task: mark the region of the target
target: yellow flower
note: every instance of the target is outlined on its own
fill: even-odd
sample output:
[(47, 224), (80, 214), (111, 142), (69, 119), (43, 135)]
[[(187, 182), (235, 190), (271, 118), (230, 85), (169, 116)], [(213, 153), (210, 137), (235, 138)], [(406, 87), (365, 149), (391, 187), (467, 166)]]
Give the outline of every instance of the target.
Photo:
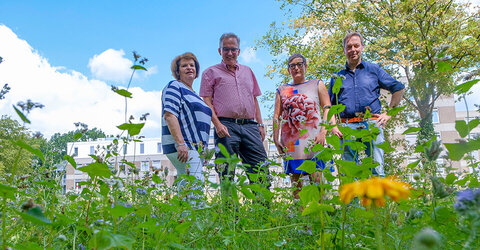
[(352, 183), (346, 184), (341, 186), (340, 191), (340, 199), (346, 204), (350, 203), (353, 198), (358, 197), (361, 201), (362, 206), (369, 206), (373, 203), (377, 206), (384, 206), (386, 201), (385, 196), (389, 196), (392, 200), (397, 201), (408, 198), (410, 191), (410, 185), (407, 184), (390, 177), (388, 178), (382, 178), (374, 177), (369, 179), (361, 181), (357, 181)]

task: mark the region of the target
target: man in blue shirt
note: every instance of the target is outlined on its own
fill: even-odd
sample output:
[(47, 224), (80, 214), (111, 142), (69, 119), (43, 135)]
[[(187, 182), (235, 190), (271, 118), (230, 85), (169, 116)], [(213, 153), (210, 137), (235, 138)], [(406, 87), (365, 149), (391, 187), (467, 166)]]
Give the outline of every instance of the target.
[[(366, 152), (369, 157), (373, 154), (373, 160), (380, 164), (372, 171), (374, 175), (385, 176), (383, 165), (384, 163), (383, 150), (375, 146), (384, 142), (383, 128), (391, 118), (386, 112), (381, 113), (380, 90), (382, 88), (388, 90), (392, 95), (389, 107), (393, 108), (399, 104), (403, 96), (405, 86), (391, 76), (377, 64), (367, 62), (362, 60), (362, 53), (364, 46), (363, 36), (357, 32), (352, 32), (347, 34), (343, 40), (343, 46), (345, 55), (347, 59), (346, 68), (338, 72), (339, 77), (344, 76), (343, 84), (338, 94), (334, 94), (332, 90), (335, 81), (332, 77), (329, 88), (329, 92), (332, 104), (342, 104), (346, 105), (345, 110), (340, 113), (341, 120), (344, 125), (354, 129), (358, 129), (367, 128), (372, 125), (379, 127), (380, 133), (373, 143), (365, 142), (367, 147)], [(344, 160), (348, 160), (352, 161), (355, 159), (358, 163), (358, 154), (348, 146), (344, 146)], [(363, 119), (363, 115), (366, 111), (368, 106), (373, 117), (367, 120)]]

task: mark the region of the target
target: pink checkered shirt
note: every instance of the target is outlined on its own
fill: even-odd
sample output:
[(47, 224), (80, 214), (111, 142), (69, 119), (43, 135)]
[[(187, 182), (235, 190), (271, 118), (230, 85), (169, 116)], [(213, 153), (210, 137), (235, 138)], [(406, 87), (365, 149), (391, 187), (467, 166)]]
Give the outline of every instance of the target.
[(254, 98), (261, 95), (261, 92), (254, 74), (250, 68), (246, 66), (237, 63), (235, 72), (228, 70), (226, 65), (222, 60), (222, 63), (209, 67), (203, 72), (201, 81), (200, 92), (200, 97), (212, 97), (212, 103), (217, 116), (231, 118), (254, 119), (256, 114)]

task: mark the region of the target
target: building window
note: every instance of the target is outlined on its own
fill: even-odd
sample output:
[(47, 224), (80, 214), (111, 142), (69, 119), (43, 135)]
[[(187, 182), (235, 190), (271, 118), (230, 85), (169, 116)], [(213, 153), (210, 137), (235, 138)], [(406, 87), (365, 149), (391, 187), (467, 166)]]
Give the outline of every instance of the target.
[(78, 156), (78, 147), (74, 147), (74, 152), (73, 156)]
[(156, 161), (152, 161), (152, 167), (155, 169), (161, 169), (161, 161), (159, 160), (154, 160)]
[(140, 143), (140, 154), (144, 154), (144, 143)]
[(157, 153), (162, 153), (162, 144), (161, 143), (157, 143)]
[(90, 154), (93, 155), (94, 155), (95, 151), (94, 146), (90, 146)]
[(141, 164), (141, 171), (144, 172), (149, 171), (149, 162), (147, 161), (142, 161)]
[(82, 189), (82, 185), (81, 187), (80, 182), (84, 181), (83, 180), (75, 179), (75, 185), (74, 187), (76, 191), (80, 191)]
[(439, 115), (438, 110), (434, 109), (432, 112), (432, 123), (439, 123)]

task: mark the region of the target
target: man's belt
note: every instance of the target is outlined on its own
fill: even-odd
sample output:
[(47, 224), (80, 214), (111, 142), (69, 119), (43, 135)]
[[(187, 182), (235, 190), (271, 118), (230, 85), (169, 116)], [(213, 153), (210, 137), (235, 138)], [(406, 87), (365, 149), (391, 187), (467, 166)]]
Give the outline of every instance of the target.
[(253, 119), (239, 119), (233, 118), (219, 117), (218, 119), (221, 121), (226, 121), (231, 122), (242, 125), (245, 124), (257, 124), (257, 122)]
[(376, 120), (379, 118), (377, 117), (372, 117), (367, 119), (362, 117), (356, 117), (352, 118), (341, 118), (342, 123), (354, 123), (366, 121), (371, 120)]

